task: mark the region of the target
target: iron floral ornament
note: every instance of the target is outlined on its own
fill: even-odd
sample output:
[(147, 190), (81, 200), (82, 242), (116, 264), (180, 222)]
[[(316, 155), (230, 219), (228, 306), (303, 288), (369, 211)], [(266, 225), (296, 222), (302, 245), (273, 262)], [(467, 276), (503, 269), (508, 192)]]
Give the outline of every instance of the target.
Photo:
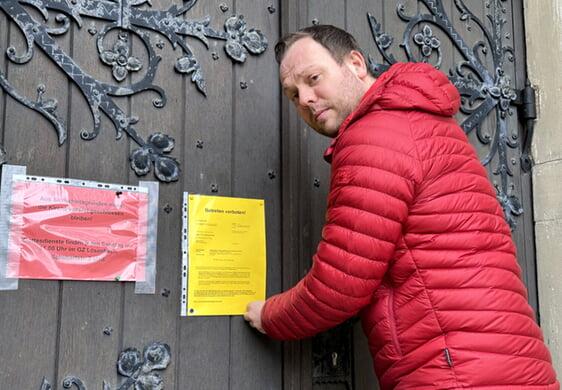
[[(164, 389), (164, 383), (162, 378), (156, 371), (165, 370), (169, 364), (171, 359), (170, 348), (167, 344), (159, 343), (153, 343), (145, 348), (142, 354), (135, 348), (129, 348), (121, 352), (117, 364), (117, 369), (120, 374), (127, 378), (116, 390), (160, 390)], [(86, 386), (79, 378), (73, 377), (68, 377), (62, 380), (62, 385), (64, 389), (71, 389), (74, 385), (77, 390), (86, 390)], [(40, 390), (53, 390), (46, 378), (44, 378)], [(103, 390), (111, 390), (110, 386), (104, 380), (103, 385)]]
[[(463, 57), (449, 73), (449, 78), (459, 91), (461, 96), (461, 111), (466, 117), (460, 124), (466, 134), (475, 131), (478, 141), (490, 148), (481, 161), (483, 165), (488, 165), (497, 155), (497, 166), (493, 171), (494, 176), (500, 177), (498, 182), (494, 181), (498, 200), (503, 208), (505, 217), (513, 231), (516, 226), (516, 218), (523, 213), (521, 202), (513, 193), (514, 185), (509, 178), (513, 176), (511, 166), (516, 165), (516, 159), (508, 159), (508, 149), (516, 149), (519, 145), (517, 131), (508, 136), (507, 117), (513, 114), (512, 105), (526, 105), (524, 96), (530, 92), (526, 89), (517, 91), (512, 88), (510, 77), (504, 73), (504, 65), (506, 60), (513, 62), (513, 48), (504, 44), (502, 29), (507, 22), (505, 15), (507, 11), (503, 5), (506, 0), (487, 0), (483, 3), (491, 12), (487, 16), (490, 27), (474, 15), (461, 0), (454, 0), (454, 4), (460, 13), (460, 20), (466, 24), (466, 29), (471, 30), (475, 25), (484, 37), (472, 47), (468, 46), (453, 25), (440, 0), (417, 0), (426, 6), (428, 12), (410, 16), (406, 14), (406, 7), (402, 3), (397, 6), (398, 17), (407, 24), (400, 45), (404, 49), (408, 62), (423, 62), (430, 63), (438, 69), (442, 66), (442, 50), (441, 43), (432, 30), (432, 25), (445, 34)], [(377, 48), (382, 56), (384, 63), (378, 63), (369, 55), (369, 64), (373, 73), (378, 74), (383, 72), (392, 64), (397, 62), (390, 50), (394, 40), (392, 36), (381, 31), (381, 26), (373, 15), (368, 14), (368, 19)], [(529, 150), (532, 127), (528, 129), (524, 140), (520, 159), (521, 169), (526, 173), (530, 168), (530, 159)], [(496, 127), (493, 135), (485, 134), (482, 128), (483, 121), (491, 114), (496, 114)], [(487, 69), (480, 56), (490, 55), (493, 69)], [(534, 117), (520, 114), (520, 119), (527, 120)]]
[[(168, 182), (179, 180), (179, 162), (169, 155), (174, 146), (174, 139), (162, 133), (151, 134), (146, 141), (139, 135), (133, 126), (140, 120), (136, 117), (127, 115), (114, 101), (115, 97), (131, 96), (149, 90), (159, 95), (152, 103), (157, 108), (163, 108), (167, 102), (164, 90), (153, 83), (161, 57), (157, 56), (149, 34), (152, 31), (166, 38), (175, 50), (180, 49), (182, 54), (175, 64), (175, 71), (189, 76), (200, 92), (206, 95), (206, 85), (202, 69), (184, 37), (196, 38), (209, 48), (209, 39), (224, 40), (226, 54), (235, 62), (244, 62), (248, 54), (259, 55), (267, 49), (268, 42), (259, 30), (248, 28), (243, 16), (230, 16), (224, 24), (224, 32), (209, 28), (210, 18), (195, 21), (185, 19), (184, 15), (196, 4), (198, 0), (184, 0), (183, 6), (172, 5), (169, 9), (162, 11), (145, 8), (151, 3), (146, 0), (0, 0), (0, 8), (14, 23), (24, 35), (27, 48), (20, 54), (14, 46), (7, 47), (6, 56), (12, 63), (25, 64), (31, 60), (35, 47), (41, 49), (66, 75), (78, 87), (85, 98), (93, 116), (93, 130), (81, 130), (81, 138), (85, 140), (95, 139), (100, 131), (102, 111), (111, 120), (116, 130), (116, 138), (120, 139), (124, 133), (140, 146), (130, 154), (131, 167), (138, 176), (146, 175), (154, 167), (155, 176), (161, 181)], [(100, 61), (108, 67), (116, 83), (112, 84), (100, 81), (85, 72), (56, 42), (53, 37), (65, 34), (69, 31), (72, 21), (82, 28), (84, 17), (109, 21), (100, 31), (89, 29), (90, 34), (97, 35), (96, 43)], [(0, 86), (14, 99), (43, 116), (52, 123), (57, 133), (59, 145), (63, 144), (68, 136), (64, 122), (57, 114), (57, 103), (55, 99), (44, 99), (45, 87), (39, 85), (37, 100), (32, 101), (21, 95), (10, 83), (4, 74), (0, 71)], [(133, 35), (140, 39), (149, 55), (146, 65), (131, 52), (131, 39)], [(128, 85), (120, 85), (132, 72), (145, 72), (140, 80)], [(106, 45), (106, 38), (109, 32), (117, 32), (117, 40), (111, 45)], [(28, 11), (31, 6), (45, 19), (40, 22)], [(55, 12), (56, 27), (49, 27), (50, 12)], [(158, 41), (154, 45), (161, 48), (164, 42)]]

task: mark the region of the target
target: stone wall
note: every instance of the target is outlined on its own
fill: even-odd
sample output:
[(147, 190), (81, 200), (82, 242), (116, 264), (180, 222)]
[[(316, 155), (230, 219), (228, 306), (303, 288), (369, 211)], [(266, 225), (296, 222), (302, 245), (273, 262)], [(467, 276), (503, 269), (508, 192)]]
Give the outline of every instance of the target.
[(539, 295), (539, 309), (541, 326), (544, 332), (545, 339), (551, 351), (554, 363), (560, 379), (562, 375), (562, 306), (560, 302), (562, 295), (562, 122), (561, 118), (562, 110), (562, 0), (541, 0), (539, 7), (537, 0), (524, 0), (528, 72), (531, 83), (537, 90), (538, 112), (532, 148), (532, 153), (535, 164), (533, 171), (533, 189)]

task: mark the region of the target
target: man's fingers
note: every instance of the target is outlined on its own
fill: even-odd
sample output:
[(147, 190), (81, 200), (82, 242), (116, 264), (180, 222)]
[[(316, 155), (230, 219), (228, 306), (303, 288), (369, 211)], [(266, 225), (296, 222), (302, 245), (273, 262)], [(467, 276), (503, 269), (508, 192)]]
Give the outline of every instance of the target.
[(244, 315), (244, 319), (248, 322), (250, 326), (265, 334), (265, 332), (262, 327), (261, 322), (261, 311), (265, 301), (256, 301), (248, 303), (247, 307), (247, 311)]
[(249, 312), (245, 312), (243, 318), (244, 316), (244, 320), (248, 322), (248, 323), (251, 327), (255, 328), (255, 327), (250, 314)]

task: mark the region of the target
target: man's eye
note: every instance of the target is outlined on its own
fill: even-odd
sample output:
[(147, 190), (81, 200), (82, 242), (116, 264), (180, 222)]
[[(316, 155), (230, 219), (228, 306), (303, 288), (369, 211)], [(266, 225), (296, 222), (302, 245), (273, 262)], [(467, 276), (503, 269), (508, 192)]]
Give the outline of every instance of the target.
[(317, 74), (310, 76), (311, 83), (312, 82), (314, 82), (318, 80), (319, 79), (319, 75), (315, 75)]

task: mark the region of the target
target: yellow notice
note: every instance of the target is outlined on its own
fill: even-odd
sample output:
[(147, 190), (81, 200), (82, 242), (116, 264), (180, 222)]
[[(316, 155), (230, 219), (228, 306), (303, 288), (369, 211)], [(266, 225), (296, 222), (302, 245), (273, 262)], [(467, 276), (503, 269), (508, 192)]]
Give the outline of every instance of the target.
[(239, 315), (245, 313), (247, 302), (265, 299), (266, 261), (264, 200), (194, 195), (189, 195), (188, 208), (188, 283), (187, 312), (188, 316), (209, 315)]

